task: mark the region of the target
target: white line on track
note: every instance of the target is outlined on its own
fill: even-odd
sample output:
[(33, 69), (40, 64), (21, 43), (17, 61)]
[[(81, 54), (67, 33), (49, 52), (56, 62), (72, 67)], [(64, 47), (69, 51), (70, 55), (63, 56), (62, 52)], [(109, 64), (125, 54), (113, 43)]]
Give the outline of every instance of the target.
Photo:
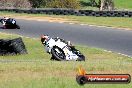
[(65, 23), (63, 22), (58, 22), (61, 23)]
[[(119, 55), (125, 56), (131, 58), (132, 58), (132, 56), (126, 55), (127, 54), (117, 53)], [(111, 53), (115, 53), (113, 51), (107, 50), (103, 50), (103, 51)]]
[(74, 23), (68, 23), (71, 24), (76, 24)]
[[(67, 23), (70, 24), (77, 24), (83, 26), (87, 26), (85, 25), (93, 27), (106, 28), (110, 28), (123, 30), (129, 31), (132, 30), (132, 29), (128, 28), (123, 28), (113, 27), (103, 26), (99, 25), (101, 26), (88, 24), (84, 24), (72, 23)], [(64, 23), (66, 23), (65, 21)], [(60, 22), (59, 21), (59, 23), (60, 23)]]
[(82, 26), (89, 25), (87, 24), (79, 24)]

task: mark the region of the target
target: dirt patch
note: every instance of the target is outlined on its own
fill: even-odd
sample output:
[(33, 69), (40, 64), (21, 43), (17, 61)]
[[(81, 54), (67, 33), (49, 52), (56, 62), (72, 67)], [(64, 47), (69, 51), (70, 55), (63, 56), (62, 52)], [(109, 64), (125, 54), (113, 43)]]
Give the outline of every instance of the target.
[(40, 16), (42, 17), (38, 16), (20, 16), (14, 15), (16, 16), (12, 15), (6, 15), (6, 17), (18, 19), (30, 20), (43, 21), (55, 22), (64, 23), (74, 23), (72, 22), (76, 23), (78, 21), (69, 21), (71, 20), (64, 18), (54, 17), (42, 16), (44, 17)]

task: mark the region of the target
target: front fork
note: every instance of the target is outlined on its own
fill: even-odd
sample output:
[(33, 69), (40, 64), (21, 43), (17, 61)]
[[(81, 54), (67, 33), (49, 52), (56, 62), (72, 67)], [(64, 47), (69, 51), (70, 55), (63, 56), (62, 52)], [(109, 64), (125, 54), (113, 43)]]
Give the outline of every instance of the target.
[(6, 29), (6, 27), (7, 26), (3, 25), (3, 29)]
[(7, 23), (3, 22), (3, 29), (6, 29), (6, 24)]

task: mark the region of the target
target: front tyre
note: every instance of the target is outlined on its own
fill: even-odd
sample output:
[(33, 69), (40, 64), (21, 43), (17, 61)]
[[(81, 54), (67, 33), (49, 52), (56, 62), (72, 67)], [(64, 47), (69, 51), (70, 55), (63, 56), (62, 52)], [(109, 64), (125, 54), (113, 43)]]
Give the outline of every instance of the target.
[(63, 50), (58, 47), (57, 48), (56, 46), (52, 48), (51, 51), (52, 54), (55, 59), (55, 60), (59, 61), (63, 61), (66, 60), (65, 54), (64, 54)]
[(83, 55), (78, 55), (78, 61), (85, 61), (85, 56)]
[(20, 26), (16, 24), (16, 29), (20, 29)]
[(85, 61), (85, 56), (78, 50), (74, 48), (71, 49), (73, 53), (75, 53), (78, 57), (77, 61)]

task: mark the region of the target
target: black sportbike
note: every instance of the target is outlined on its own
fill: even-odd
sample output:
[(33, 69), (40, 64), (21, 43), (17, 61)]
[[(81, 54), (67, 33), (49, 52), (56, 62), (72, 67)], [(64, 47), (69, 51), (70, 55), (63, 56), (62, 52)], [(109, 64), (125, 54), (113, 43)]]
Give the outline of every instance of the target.
[(4, 19), (0, 19), (1, 24), (2, 22), (3, 27), (1, 28), (6, 29), (20, 29), (20, 26), (16, 23), (17, 22), (13, 19), (10, 18), (6, 20)]

